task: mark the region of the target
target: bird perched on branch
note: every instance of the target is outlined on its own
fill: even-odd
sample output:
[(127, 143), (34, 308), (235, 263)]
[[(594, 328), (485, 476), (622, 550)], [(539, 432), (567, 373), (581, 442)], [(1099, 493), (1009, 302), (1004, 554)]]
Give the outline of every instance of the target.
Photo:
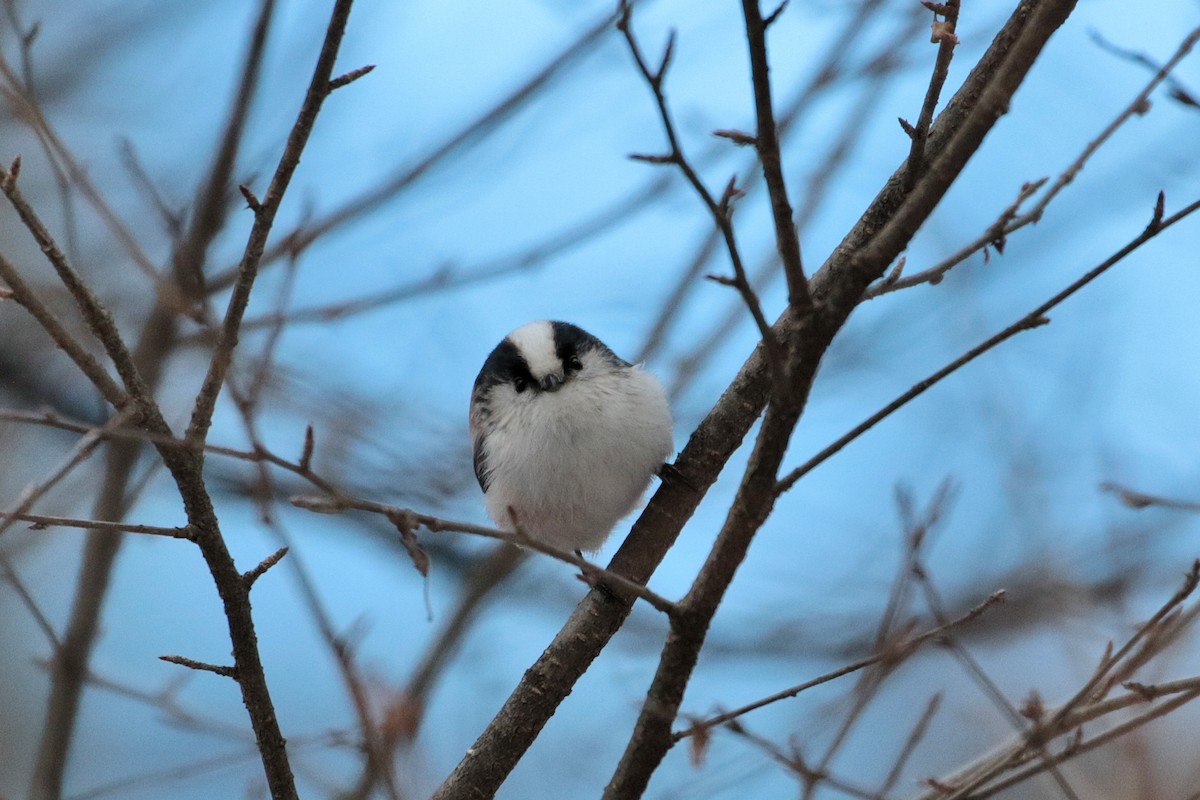
[(597, 338), (571, 323), (537, 320), (512, 331), (489, 354), (475, 382), (470, 405), (470, 420), (475, 472), (485, 497), (488, 514), (500, 528), (521, 533), (562, 550), (598, 550), (618, 521), (638, 504), (651, 480), (673, 450), (672, 418), (661, 382), (640, 366), (625, 362)]

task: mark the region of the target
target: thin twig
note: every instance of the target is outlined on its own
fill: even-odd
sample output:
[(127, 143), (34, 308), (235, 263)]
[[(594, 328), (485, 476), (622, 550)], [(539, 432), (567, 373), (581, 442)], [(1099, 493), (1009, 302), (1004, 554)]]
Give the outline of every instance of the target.
[(1029, 210), (1018, 214), (1019, 207), (1046, 183), (1045, 179), (1024, 183), (1019, 191), (1017, 202), (1005, 209), (997, 219), (977, 238), (934, 266), (892, 282), (874, 284), (864, 292), (864, 299), (872, 299), (878, 296), (925, 283), (936, 284), (950, 270), (974, 254), (991, 246), (1002, 252), (1007, 236), (1042, 219), (1048, 206), (1079, 174), (1097, 151), (1130, 119), (1143, 115), (1150, 109), (1149, 97), (1160, 84), (1168, 80), (1175, 67), (1187, 56), (1200, 39), (1200, 28), (1196, 28), (1185, 37), (1171, 57), (1134, 98), (1100, 133), (1086, 144), (1079, 156), (1064, 169)]
[(53, 527), (62, 527), (89, 530), (132, 533), (186, 539), (193, 539), (191, 530), (187, 527), (165, 527), (99, 520), (93, 520), (24, 513), (0, 511), (0, 519), (30, 522), (32, 530), (43, 530)]
[(326, 322), (345, 319), (434, 294), (444, 295), (455, 289), (469, 288), (513, 275), (530, 272), (552, 261), (555, 257), (579, 247), (616, 226), (630, 221), (636, 211), (664, 194), (670, 182), (661, 175), (637, 190), (621, 196), (588, 218), (568, 225), (532, 246), (461, 268), (448, 265), (435, 268), (425, 277), (342, 301), (245, 318), (242, 327), (243, 332), (283, 324), (290, 325)]
[[(1046, 769), (1046, 764), (1032, 755), (1027, 736), (1019, 736), (952, 775), (938, 780), (934, 789), (919, 796), (919, 800), (962, 800), (992, 796), (1001, 789), (1022, 781)], [(1172, 699), (1085, 742), (1082, 738), (1069, 742), (1061, 752), (1050, 757), (1060, 763), (1129, 732), (1152, 720), (1160, 717), (1200, 696), (1200, 676), (1156, 684), (1157, 696), (1166, 696)], [(1079, 708), (1067, 715), (1055, 729), (1041, 731), (1046, 740), (1074, 733), (1078, 736), (1084, 724), (1097, 720), (1129, 707), (1143, 706), (1152, 701), (1139, 691), (1131, 691), (1125, 694)], [(1033, 766), (1003, 778), (1005, 774), (1031, 762)]]
[(782, 700), (793, 698), (807, 690), (881, 662), (901, 660), (929, 641), (938, 639), (951, 630), (974, 621), (994, 605), (1004, 602), (1004, 592), (1000, 589), (959, 618), (897, 642), (888, 648), (824, 674), (737, 708), (694, 723), (685, 729), (675, 732), (672, 737), (677, 741), (695, 735), (703, 730), (724, 724), (745, 714)]
[(275, 11), (275, 0), (260, 0), (259, 10), (239, 75), (239, 80), (226, 123), (205, 178), (197, 188), (191, 207), (190, 223), (186, 232), (178, 241), (172, 255), (171, 269), (175, 282), (188, 302), (201, 303), (206, 300), (204, 268), (210, 246), (223, 227), (228, 213), (227, 195), (240, 148), (243, 141), (251, 104), (260, 84), (260, 74), (266, 47), (267, 34)]
[(1114, 482), (1106, 481), (1100, 485), (1101, 490), (1116, 495), (1120, 502), (1131, 508), (1140, 510), (1149, 507), (1155, 507), (1192, 512), (1200, 512), (1200, 502), (1175, 499), (1145, 493), (1125, 487)]
[[(373, 211), (416, 183), (441, 164), (484, 138), (491, 131), (513, 116), (555, 81), (564, 77), (588, 55), (605, 42), (615, 17), (614, 13), (608, 12), (599, 17), (575, 39), (551, 57), (527, 80), (415, 163), (395, 170), (376, 185), (365, 190), (323, 215), (296, 227), (277, 238), (277, 242), (264, 252), (261, 263), (265, 265), (302, 252), (320, 238)], [(215, 291), (227, 288), (234, 282), (239, 267), (232, 267), (209, 279), (209, 288)]]
[(1156, 214), (1145, 229), (1119, 250), (1045, 302), (1006, 328), (968, 351), (958, 358), (919, 382), (804, 463), (791, 471), (777, 483), (777, 492), (784, 493), (804, 476), (881, 421), (957, 370), (1020, 332), (1038, 327), (1047, 323), (1046, 313), (1060, 304), (1163, 231), (1200, 209), (1200, 200), (1196, 200), (1169, 217), (1161, 218)]
[(1118, 664), (1176, 608), (1182, 604), (1196, 589), (1200, 582), (1200, 559), (1196, 559), (1193, 563), (1181, 586), (1169, 600), (1117, 650), (1104, 659), (1093, 675), (1073, 697), (1061, 706), (1058, 712), (1050, 718), (1046, 725), (1052, 727), (1059, 725), (1078, 705), (1094, 700), (1093, 695)]
[[(1153, 72), (1160, 73), (1166, 68), (1156, 63), (1149, 55), (1120, 47), (1108, 40), (1098, 30), (1090, 30), (1089, 34), (1093, 41), (1102, 49), (1118, 57), (1138, 64)], [(1193, 107), (1200, 108), (1200, 97), (1193, 91), (1188, 90), (1181, 81), (1173, 76), (1168, 76), (1163, 80), (1169, 88), (1171, 97), (1184, 105)]]
[(805, 763), (797, 747), (793, 745), (791, 754), (784, 750), (782, 746), (766, 737), (751, 731), (740, 723), (731, 723), (727, 728), (738, 737), (749, 742), (794, 775), (806, 788), (820, 783), (849, 797), (861, 800), (874, 800), (874, 796), (870, 790), (834, 774), (830, 771), (817, 771)]
[(42, 481), (26, 487), (22, 492), (16, 507), (9, 511), (10, 516), (0, 524), (0, 537), (4, 534), (15, 520), (12, 514), (21, 514), (29, 512), (37, 502), (56, 485), (66, 478), (74, 469), (88, 459), (105, 439), (106, 433), (125, 424), (129, 415), (117, 412), (102, 428), (87, 431), (76, 444), (61, 465)]
[[(887, 652), (891, 641), (896, 638), (895, 629), (909, 605), (912, 586), (924, 547), (930, 538), (930, 533), (943, 516), (952, 490), (952, 483), (945, 479), (931, 499), (923, 516), (918, 519), (913, 511), (913, 499), (907, 491), (897, 489), (897, 502), (903, 527), (901, 540), (903, 551), (886, 605), (877, 627), (872, 649), (876, 652)], [(882, 662), (878, 667), (861, 673), (852, 691), (852, 703), (814, 768), (818, 774), (827, 772), (874, 700), (882, 690), (884, 683), (905, 659), (897, 658)], [(808, 800), (815, 795), (818, 785), (815, 781), (806, 785), (801, 800)], [(949, 621), (943, 618), (935, 621), (940, 625)]]
[(1170, 700), (1144, 713), (1117, 725), (1103, 733), (1069, 744), (1063, 752), (1047, 760), (1034, 762), (1030, 767), (1016, 772), (1006, 778), (973, 791), (970, 796), (974, 800), (984, 800), (1028, 779), (1049, 768), (1050, 763), (1060, 763), (1093, 750), (1099, 747), (1124, 736), (1154, 720), (1162, 717), (1200, 697), (1200, 680), (1192, 679), (1190, 691), (1182, 692)]
[[(871, 127), (866, 122), (877, 109), (887, 87), (887, 78), (895, 76), (901, 49), (919, 27), (918, 14), (910, 14), (908, 25), (886, 39), (879, 52), (872, 56), (860, 71), (846, 75), (846, 79), (861, 77), (866, 83), (853, 108), (841, 122), (841, 131), (825, 153), (814, 159), (817, 165), (802, 193), (794, 220), (798, 232), (802, 232), (815, 216), (832, 180), (845, 165), (849, 154)], [(865, 29), (872, 16), (883, 7), (880, 0), (868, 0), (860, 5), (856, 14), (847, 19), (846, 25), (830, 39), (836, 43), (832, 52), (827, 55), (825, 65), (795, 97), (791, 105), (779, 118), (779, 134), (782, 139), (804, 119), (803, 112), (819, 106), (814, 100), (820, 88), (832, 85), (833, 80), (844, 68), (841, 64), (845, 51)], [(740, 303), (729, 309), (707, 334), (698, 338), (685, 354), (675, 359), (674, 375), (668, 389), (669, 398), (678, 399), (700, 372), (700, 368), (710, 361), (713, 352), (727, 342), (745, 317)], [(776, 252), (763, 258), (750, 275), (751, 286), (761, 294), (779, 272)], [(738, 184), (745, 185), (748, 195), (762, 184), (751, 180), (756, 164), (739, 175)], [(667, 321), (661, 320), (656, 327), (663, 328)]]
[[(771, 204), (777, 249), (782, 262), (789, 293), (789, 306), (803, 315), (812, 307), (812, 301), (803, 267), (797, 230), (783, 175), (781, 148), (774, 112), (769, 72), (766, 32), (770, 23), (762, 17), (758, 0), (742, 0), (756, 114), (756, 131), (753, 142), (757, 150)], [(784, 9), (781, 5), (771, 16), (771, 22)]]
[[(1026, 733), (1026, 721), (1023, 714), (1010, 702), (999, 687), (973, 655), (951, 634), (941, 640), (963, 667), (967, 674), (992, 702), (995, 707), (1003, 714), (1018, 733)], [(1079, 800), (1079, 796), (1059, 769), (1050, 754), (1045, 742), (1035, 737), (1029, 737), (1030, 743), (1046, 767), (1059, 789), (1067, 800)], [(918, 579), (924, 591), (929, 610), (939, 622), (945, 619), (944, 605), (940, 595), (929, 576), (929, 570), (922, 563), (917, 570)], [(1040, 702), (1031, 707), (1036, 710), (1041, 708)], [(1040, 723), (1040, 718), (1034, 718), (1034, 724)]]
[(34, 597), (31, 591), (17, 573), (10, 561), (6, 552), (0, 549), (0, 573), (5, 581), (12, 587), (23, 604), (29, 612), (35, 623), (46, 638), (52, 652), (57, 651), (61, 645), (61, 640), (53, 625)]
[(940, 692), (934, 694), (927, 703), (925, 708), (912, 729), (883, 783), (874, 796), (873, 800), (883, 800), (899, 780), (907, 763), (926, 734), (931, 723), (940, 706), (942, 695)]
[[(959, 10), (959, 0), (948, 0), (934, 11), (932, 42), (939, 44), (934, 66), (916, 125), (912, 126), (910, 151), (906, 162), (905, 181), (910, 188), (914, 185), (926, 167), (925, 152), (930, 125), (948, 73), (955, 46), (959, 43), (955, 33)], [(942, 21), (935, 19), (939, 14), (946, 18)]]
[(989, 245), (1003, 254), (1007, 235), (1018, 228), (1011, 227), (1013, 220), (1017, 218), (1021, 206), (1047, 183), (1048, 177), (1023, 183), (1019, 189), (1016, 199), (1006, 207), (982, 235), (949, 257), (926, 269), (902, 276), (903, 258), (887, 276), (873, 284), (864, 292), (863, 299), (867, 300), (922, 284), (938, 285), (949, 271), (982, 249), (986, 260)]
[(786, 381), (784, 370), (784, 355), (781, 345), (766, 318), (757, 295), (748, 281), (732, 222), (732, 203), (741, 193), (731, 179), (720, 200), (716, 199), (703, 182), (683, 152), (665, 96), (664, 81), (674, 44), (673, 35), (669, 40), (659, 66), (651, 69), (643, 54), (632, 27), (632, 7), (628, 0), (620, 0), (620, 17), (616, 25), (623, 35), (640, 73), (652, 92), (670, 151), (664, 156), (634, 156), (650, 163), (673, 164), (678, 168), (707, 208), (724, 241), (734, 273), (733, 280), (719, 280), (737, 289), (755, 322), (763, 342), (776, 384), (782, 387)]
[[(104, 398), (117, 410), (126, 410), (132, 402), (130, 398), (91, 354), (67, 330), (54, 313), (34, 292), (24, 280), (15, 266), (0, 253), (0, 275), (13, 299), (27, 310), (92, 383)], [(0, 174), (7, 174), (0, 166)]]
[(180, 692), (192, 677), (190, 673), (179, 673), (162, 688), (157, 690), (148, 690), (139, 685), (124, 682), (112, 677), (102, 675), (90, 669), (85, 679), (90, 686), (142, 704), (165, 716), (167, 723), (186, 730), (211, 734), (254, 746), (253, 736), (241, 725), (234, 724), (215, 714), (211, 716), (186, 708), (179, 700)]
[(237, 271), (217, 342), (201, 387), (197, 393), (186, 438), (204, 441), (211, 425), (217, 399), (231, 364), (241, 325), (267, 241), (285, 192), (291, 181), (322, 105), (333, 89), (331, 78), (352, 0), (340, 0), (336, 5), (303, 103), (261, 204), (254, 212), (254, 222)]
[[(1110, 644), (1095, 672), (1073, 696), (1054, 710), (1037, 713), (1034, 726), (1019, 735), (1016, 741), (1005, 745), (944, 779), (939, 779), (933, 792), (922, 795), (922, 800), (975, 797), (975, 791), (989, 782), (1034, 758), (1052, 739), (1075, 730), (1085, 723), (1134, 704), (1144, 703), (1158, 695), (1136, 686), (1125, 695), (1107, 699), (1103, 697), (1113, 672), (1144, 639), (1153, 635), (1160, 625), (1195, 589), (1200, 579), (1200, 560), (1196, 560), (1179, 590), (1114, 653)], [(1158, 685), (1159, 694), (1189, 690), (1200, 685), (1183, 683)], [(1069, 747), (1067, 755), (1073, 755), (1073, 748)]]
[(146, 254), (128, 226), (120, 219), (48, 121), (28, 87), (24, 86), (0, 52), (0, 74), (14, 90), (10, 96), (19, 100), (18, 115), (25, 119), (43, 144), (48, 157), (56, 169), (61, 165), (68, 178), (80, 191), (97, 212), (114, 237), (130, 256), (136, 266), (148, 277), (154, 280), (156, 288), (160, 293), (171, 291), (170, 284), (160, 279), (154, 261)]
[(200, 661), (177, 655), (163, 655), (158, 658), (166, 662), (175, 664), (199, 671), (205, 671), (237, 680), (237, 670), (235, 666), (218, 665)]
[(674, 615), (677, 610), (676, 604), (627, 577), (589, 561), (574, 553), (561, 550), (525, 535), (472, 524), (444, 519), (373, 501), (340, 495), (326, 498), (303, 496), (292, 497), (291, 502), (298, 507), (320, 513), (337, 513), (345, 510), (354, 509), (382, 515), (404, 528), (413, 529), (420, 525), (433, 532), (451, 532), (466, 533), (500, 541), (538, 552), (579, 568), (586, 579), (593, 579), (605, 584), (613, 591), (624, 592), (648, 602), (651, 606), (667, 615)]

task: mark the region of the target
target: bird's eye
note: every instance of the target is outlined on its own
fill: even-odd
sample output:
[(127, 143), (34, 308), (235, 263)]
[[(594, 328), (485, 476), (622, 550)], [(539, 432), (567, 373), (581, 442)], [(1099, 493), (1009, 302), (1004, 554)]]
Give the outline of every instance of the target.
[(572, 355), (567, 361), (566, 367), (570, 371), (580, 371), (583, 367), (581, 360), (577, 355)]
[(525, 391), (528, 387), (528, 381), (523, 377), (519, 376), (514, 378), (513, 383), (516, 392), (521, 393)]

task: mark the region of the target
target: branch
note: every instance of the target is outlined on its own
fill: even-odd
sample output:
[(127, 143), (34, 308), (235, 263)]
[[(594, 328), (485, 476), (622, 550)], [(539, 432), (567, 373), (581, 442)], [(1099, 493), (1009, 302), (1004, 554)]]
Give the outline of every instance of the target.
[(28, 522), (32, 523), (31, 529), (38, 531), (53, 527), (63, 527), (88, 530), (132, 533), (193, 540), (192, 531), (187, 527), (167, 527), (108, 521), (83, 519), (15, 512), (0, 511), (0, 519)]
[[(264, 252), (260, 263), (272, 263), (303, 251), (319, 238), (376, 209), (416, 183), (440, 164), (485, 137), (487, 133), (515, 114), (556, 79), (566, 74), (569, 67), (576, 65), (605, 41), (613, 23), (614, 14), (610, 12), (600, 17), (576, 39), (552, 57), (524, 83), (416, 163), (396, 170), (377, 185), (367, 189), (324, 215), (297, 227), (278, 238), (277, 243)], [(209, 280), (210, 290), (227, 289), (234, 281), (239, 268), (231, 268)]]
[(204, 269), (209, 247), (224, 225), (228, 208), (226, 197), (244, 133), (252, 99), (257, 91), (268, 31), (275, 8), (275, 0), (260, 0), (259, 12), (240, 74), (238, 88), (234, 96), (226, 125), (204, 181), (198, 187), (187, 232), (177, 243), (172, 256), (172, 272), (176, 284), (188, 302), (202, 301), (206, 295)]
[(306, 95), (279, 162), (266, 192), (254, 214), (254, 222), (235, 277), (220, 334), (201, 388), (197, 394), (186, 438), (204, 441), (211, 424), (216, 402), (231, 364), (241, 325), (267, 241), (286, 190), (297, 167), (322, 105), (334, 88), (331, 77), (349, 13), (352, 0), (338, 0), (334, 8), (326, 35)]
[(923, 712), (907, 738), (901, 751), (898, 755), (883, 783), (873, 797), (878, 798), (884, 798), (894, 787), (915, 750), (928, 731), (929, 726), (940, 707), (942, 696), (940, 692), (932, 695)]
[(1148, 494), (1128, 488), (1116, 483), (1105, 481), (1100, 486), (1101, 490), (1116, 495), (1120, 502), (1132, 509), (1138, 510), (1150, 507), (1156, 507), (1200, 513), (1200, 502), (1181, 500)]
[(93, 207), (115, 238), (130, 256), (134, 264), (148, 277), (154, 281), (158, 293), (171, 295), (174, 291), (172, 286), (158, 277), (156, 265), (143, 250), (130, 230), (112, 209), (96, 187), (92, 183), (86, 170), (81, 166), (49, 123), (28, 86), (23, 85), (0, 52), (0, 73), (13, 89), (12, 95), (20, 100), (18, 104), (18, 115), (25, 119), (42, 143), (49, 161), (56, 170), (60, 169), (60, 161), (64, 182), (69, 178)]
[(693, 723), (688, 727), (673, 734), (674, 741), (694, 736), (714, 727), (725, 724), (746, 714), (785, 699), (791, 699), (810, 689), (873, 665), (885, 662), (898, 662), (907, 658), (923, 645), (932, 640), (938, 640), (952, 630), (975, 620), (993, 606), (1005, 602), (1004, 590), (998, 590), (962, 616), (921, 633), (894, 643), (869, 656), (822, 675), (737, 708)]
[(468, 523), (448, 520), (377, 502), (341, 495), (324, 498), (305, 496), (293, 496), (290, 501), (297, 507), (320, 513), (337, 513), (351, 508), (385, 516), (403, 531), (412, 531), (421, 524), (432, 532), (452, 532), (465, 533), (505, 542), (521, 548), (538, 552), (579, 568), (589, 583), (594, 580), (607, 584), (609, 589), (642, 599), (658, 610), (669, 616), (677, 612), (676, 604), (623, 575), (589, 561), (574, 553), (558, 549), (518, 532), (514, 533)]
[[(927, 1), (924, 5), (934, 11), (931, 42), (938, 44), (938, 50), (933, 70), (916, 125), (912, 127), (910, 152), (906, 162), (905, 179), (909, 186), (913, 186), (926, 167), (925, 153), (929, 130), (937, 103), (946, 79), (955, 48), (958, 42), (955, 32), (959, 10), (959, 0), (948, 0), (934, 10)], [(936, 19), (939, 14), (945, 17), (944, 22)]]
[(1172, 690), (1178, 694), (1167, 702), (1095, 736), (1069, 743), (1063, 751), (1047, 760), (1033, 763), (1030, 767), (1016, 772), (1007, 778), (988, 785), (971, 795), (972, 799), (983, 800), (1044, 771), (1054, 764), (1060, 763), (1093, 750), (1125, 735), (1155, 720), (1200, 697), (1200, 679), (1193, 678), (1175, 682), (1182, 688)]
[(617, 26), (625, 38), (639, 71), (652, 91), (670, 150), (668, 154), (654, 157), (632, 156), (639, 160), (676, 165), (705, 205), (724, 241), (734, 272), (734, 279), (717, 281), (736, 288), (750, 312), (762, 339), (775, 379), (781, 386), (784, 379), (784, 355), (778, 340), (763, 312), (760, 301), (749, 282), (735, 236), (732, 220), (732, 201), (741, 194), (732, 179), (728, 184), (719, 202), (714, 198), (682, 151), (665, 96), (663, 84), (673, 47), (673, 37), (669, 40), (659, 67), (653, 70), (644, 58), (632, 27), (632, 8), (627, 0), (621, 0), (620, 7), (621, 13)]
[[(1142, 704), (1160, 695), (1184, 692), (1180, 704), (1200, 694), (1200, 680), (1194, 678), (1174, 684), (1164, 684), (1144, 692), (1139, 684), (1127, 684), (1132, 689), (1128, 694), (1104, 700), (1109, 684), (1106, 680), (1143, 640), (1152, 637), (1168, 622), (1173, 611), (1193, 593), (1200, 581), (1200, 560), (1196, 560), (1179, 590), (1114, 653), (1110, 644), (1094, 674), (1070, 699), (1055, 709), (1037, 714), (1035, 724), (1012, 741), (950, 776), (933, 782), (934, 790), (921, 795), (921, 800), (963, 800), (980, 796), (976, 792), (1033, 759), (1055, 738), (1075, 731), (1083, 724), (1131, 705)], [(1078, 753), (1078, 745), (1070, 744), (1058, 757), (1050, 756), (1022, 775), (1021, 780)], [(1138, 725), (1167, 712), (1161, 708), (1139, 718)], [(1136, 724), (1130, 727), (1117, 726), (1123, 731), (1131, 730)]]
[[(952, 636), (947, 636), (943, 642), (966, 672), (993, 704), (1009, 721), (1018, 733), (1026, 735), (1026, 718), (1032, 719), (1035, 727), (1042, 722), (1043, 706), (1039, 695), (1035, 692), (1031, 693), (1030, 698), (1021, 709), (1015, 707), (969, 651)], [(1031, 748), (1043, 763), (1066, 800), (1080, 800), (1077, 793), (1058, 768), (1042, 737), (1029, 735), (1028, 739)], [(945, 619), (944, 605), (938, 592), (930, 579), (927, 567), (919, 563), (915, 572), (924, 591), (929, 611), (940, 621)]]
[[(0, 253), (0, 274), (12, 299), (26, 309), (91, 382), (108, 403), (116, 409), (123, 411), (129, 408), (132, 401), (90, 353), (72, 336), (49, 308), (37, 296), (23, 279), (15, 266)], [(5, 172), (0, 166), (0, 175)]]
[[(125, 424), (127, 420), (127, 414), (117, 413), (102, 428), (83, 431), (83, 437), (78, 441), (62, 464), (40, 483), (27, 486), (22, 492), (17, 506), (11, 513), (22, 514), (30, 511), (37, 502), (56, 485), (68, 476), (70, 472), (89, 458), (105, 438), (106, 433)], [(14, 520), (11, 515), (7, 521), (0, 523), (0, 535), (4, 534)]]
[[(831, 90), (841, 81), (850, 86), (863, 85), (853, 109), (841, 120), (841, 132), (833, 140), (826, 153), (815, 158), (817, 165), (802, 192), (799, 210), (792, 216), (798, 232), (802, 232), (817, 210), (830, 180), (845, 164), (848, 154), (870, 128), (865, 122), (877, 107), (889, 77), (897, 75), (903, 46), (917, 30), (917, 14), (909, 12), (907, 25), (875, 46), (857, 70), (847, 64), (860, 39), (886, 6), (877, 0), (855, 3), (852, 12), (828, 39), (829, 47), (817, 61), (820, 65), (796, 92), (777, 116), (777, 131), (781, 140), (802, 124), (807, 116), (821, 106), (816, 100), (822, 92)], [(634, 361), (648, 360), (663, 344), (668, 327), (678, 318), (683, 302), (708, 258), (706, 252), (715, 247), (717, 230), (713, 231), (696, 244), (689, 268), (681, 272), (669, 299), (660, 310), (647, 341)], [(697, 372), (696, 365), (708, 358), (716, 347), (725, 342), (743, 318), (742, 308), (736, 307), (728, 310), (721, 321), (711, 326), (710, 332), (691, 344), (688, 354), (677, 358), (676, 376), (668, 390), (669, 397), (678, 397), (686, 384)], [(750, 283), (760, 292), (778, 272), (777, 252), (771, 252), (751, 274)], [(765, 183), (752, 178), (762, 169), (756, 156), (738, 175), (737, 182), (749, 195)]]
[(875, 284), (865, 292), (864, 299), (870, 299), (895, 291), (924, 283), (936, 284), (951, 269), (964, 261), (975, 253), (992, 246), (1002, 253), (1007, 236), (1027, 226), (1040, 221), (1049, 205), (1076, 177), (1100, 148), (1130, 119), (1147, 113), (1150, 106), (1149, 97), (1160, 84), (1170, 79), (1170, 74), (1200, 39), (1200, 28), (1196, 28), (1185, 37), (1169, 60), (1150, 80), (1130, 103), (1094, 138), (1088, 142), (1078, 157), (1064, 169), (1032, 208), (1018, 215), (1019, 207), (1045, 184), (1046, 178), (1022, 184), (1016, 201), (1002, 212), (983, 234), (934, 266), (907, 277)]
[(1105, 39), (1098, 31), (1092, 29), (1089, 33), (1094, 42), (1102, 49), (1118, 57), (1138, 64), (1150, 70), (1164, 75), (1164, 80), (1170, 90), (1170, 96), (1175, 100), (1187, 106), (1200, 108), (1200, 101), (1195, 92), (1188, 90), (1181, 81), (1173, 77), (1165, 75), (1171, 69), (1159, 65), (1151, 58), (1145, 54), (1122, 48)]
[(237, 679), (237, 672), (236, 667), (231, 666), (217, 665), (198, 661), (178, 655), (163, 655), (158, 658), (166, 662), (175, 664), (186, 667), (193, 670), (210, 672), (225, 677)]
[(776, 487), (779, 492), (786, 492), (801, 478), (881, 421), (960, 368), (1019, 333), (1048, 323), (1047, 313), (1093, 281), (1161, 232), (1200, 209), (1200, 199), (1167, 218), (1160, 218), (1157, 208), (1150, 224), (1137, 236), (1115, 253), (1048, 300), (1003, 330), (968, 351), (957, 359), (918, 383), (781, 479)]
[(278, 563), (289, 551), (289, 546), (282, 546), (268, 556), (251, 570), (243, 574), (242, 578), (248, 588), (252, 587), (255, 582), (264, 574)]
[(757, 128), (753, 141), (758, 153), (771, 203), (777, 249), (782, 262), (789, 292), (789, 306), (802, 315), (812, 307), (812, 301), (803, 267), (798, 235), (783, 175), (780, 143), (773, 110), (766, 40), (767, 27), (785, 7), (781, 4), (768, 20), (764, 20), (759, 9), (759, 0), (741, 0), (750, 58)]

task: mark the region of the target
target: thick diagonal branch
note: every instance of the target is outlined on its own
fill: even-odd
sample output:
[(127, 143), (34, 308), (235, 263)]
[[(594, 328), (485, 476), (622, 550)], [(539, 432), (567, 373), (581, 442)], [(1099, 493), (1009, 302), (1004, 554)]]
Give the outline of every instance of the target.
[[(627, 617), (631, 603), (593, 591), (586, 596), (537, 662), (528, 670), (501, 710), (434, 795), (438, 799), (491, 797), (583, 673)], [(754, 352), (693, 435), (674, 465), (684, 480), (667, 482), (657, 491), (608, 568), (645, 583), (766, 404), (770, 381), (761, 347)], [(963, 150), (973, 152), (1007, 105), (1007, 100), (1048, 40), (1074, 8), (1075, 0), (1026, 0), (1020, 3), (933, 127), (926, 151), (933, 159), (953, 147), (964, 164)], [(922, 210), (926, 217), (956, 174), (947, 172), (953, 162), (946, 161), (929, 170), (910, 192), (904, 188), (902, 170), (896, 172), (809, 285), (815, 300), (822, 305), (821, 314), (810, 315), (805, 333), (818, 351), (828, 344), (860, 299), (870, 281), (881, 276), (890, 260), (881, 260), (882, 244), (869, 262), (854, 257), (909, 202), (904, 226), (910, 226)], [(780, 334), (800, 324), (790, 310), (773, 326)], [(893, 259), (908, 241), (891, 235), (886, 240)], [(998, 81), (1009, 96), (989, 95), (987, 89)]]

